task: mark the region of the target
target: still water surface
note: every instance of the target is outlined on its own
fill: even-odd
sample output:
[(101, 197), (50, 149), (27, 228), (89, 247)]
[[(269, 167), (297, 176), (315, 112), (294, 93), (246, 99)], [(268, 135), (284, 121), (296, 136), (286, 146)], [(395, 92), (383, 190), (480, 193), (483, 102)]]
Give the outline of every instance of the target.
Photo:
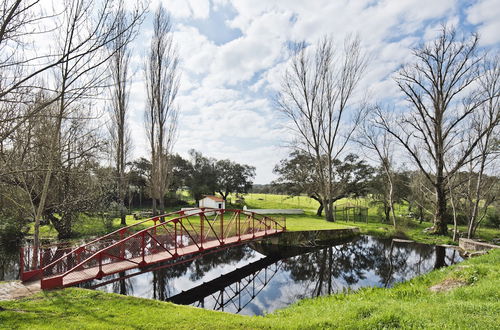
[(133, 275), (136, 271), (124, 272), (80, 285), (99, 290), (196, 306), (214, 310), (251, 315), (261, 315), (287, 306), (303, 298), (320, 296), (365, 287), (388, 287), (440, 267), (447, 266), (463, 260), (455, 249), (415, 243), (406, 243), (366, 236), (361, 236), (345, 244), (326, 246), (313, 250), (306, 250), (292, 257), (266, 256), (254, 250), (250, 244), (233, 247), (173, 266), (162, 265), (137, 275)]

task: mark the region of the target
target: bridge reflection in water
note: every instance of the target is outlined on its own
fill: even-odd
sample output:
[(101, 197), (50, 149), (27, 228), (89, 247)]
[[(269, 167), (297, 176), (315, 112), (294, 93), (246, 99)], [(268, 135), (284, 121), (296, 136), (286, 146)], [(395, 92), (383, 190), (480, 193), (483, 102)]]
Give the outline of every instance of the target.
[(166, 300), (178, 304), (191, 305), (208, 309), (223, 311), (230, 311), (236, 313), (241, 312), (266, 286), (280, 269), (283, 262), (275, 257), (266, 257), (220, 277), (189, 290), (180, 293)]
[(165, 265), (155, 268), (144, 269), (143, 273), (137, 274), (126, 272), (81, 285), (100, 290), (196, 306), (214, 310), (251, 315), (261, 315), (289, 305), (300, 299), (330, 294), (367, 286), (388, 287), (434, 269), (452, 264), (462, 260), (457, 251), (453, 249), (421, 244), (399, 242), (367, 236), (362, 236), (349, 242), (338, 245), (325, 246), (314, 249), (307, 249), (296, 255), (281, 256), (273, 254), (266, 256), (262, 254), (263, 250), (253, 244), (246, 244), (211, 253), (192, 260), (184, 260), (176, 265)]

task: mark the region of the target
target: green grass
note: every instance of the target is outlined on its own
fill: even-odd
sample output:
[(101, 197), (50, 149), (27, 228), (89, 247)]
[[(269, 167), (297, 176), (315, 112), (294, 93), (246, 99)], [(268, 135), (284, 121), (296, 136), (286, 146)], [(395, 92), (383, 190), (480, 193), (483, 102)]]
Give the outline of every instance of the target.
[[(362, 233), (385, 237), (395, 237), (413, 240), (418, 242), (430, 244), (458, 244), (453, 241), (451, 231), (453, 226), (449, 225), (449, 234), (446, 236), (432, 235), (424, 233), (424, 229), (432, 226), (432, 223), (426, 222), (420, 223), (416, 220), (401, 216), (398, 219), (396, 229), (390, 224), (381, 221), (381, 216), (378, 212), (376, 207), (371, 207), (366, 199), (342, 199), (337, 202), (338, 205), (348, 203), (369, 207), (368, 212), (367, 222), (338, 221), (334, 222), (328, 222), (322, 217), (315, 216), (319, 203), (312, 199), (305, 196), (291, 197), (279, 195), (259, 194), (249, 194), (244, 197), (248, 208), (281, 208), (285, 209), (294, 208), (299, 208), (304, 209), (305, 215), (286, 215), (287, 229), (292, 231), (307, 230), (333, 229), (351, 227), (359, 227)], [(487, 241), (500, 237), (500, 230), (492, 228), (480, 227), (477, 231), (476, 236)], [(407, 205), (396, 205), (396, 213), (403, 215), (408, 213)], [(466, 232), (466, 226), (458, 226), (459, 232)]]
[[(243, 328), (253, 329), (266, 328), (301, 329), (333, 328), (356, 329), (417, 328), (442, 329), (499, 329), (500, 320), (500, 250), (494, 250), (487, 255), (468, 260), (460, 264), (440, 269), (398, 285), (392, 289), (366, 288), (355, 292), (302, 300), (289, 307), (261, 317), (250, 317), (211, 311), (157, 301), (73, 288), (61, 290), (44, 292), (22, 300), (0, 302), (0, 327), (22, 329), (102, 329), (109, 328), (132, 329), (220, 329)], [(460, 281), (468, 284), (448, 292), (431, 292), (428, 288), (447, 279)]]
[[(88, 238), (101, 236), (118, 229), (122, 227), (120, 218), (114, 218), (111, 223), (111, 227), (107, 227), (102, 219), (98, 217), (93, 217), (82, 214), (78, 222), (76, 222), (73, 228), (73, 235), (75, 239), (80, 238)], [(40, 226), (40, 234), (43, 239), (56, 239), (58, 234), (55, 228), (50, 224), (46, 225)], [(133, 215), (127, 215), (126, 218), (127, 227), (142, 221), (142, 219), (136, 220)], [(153, 226), (154, 222), (152, 221), (147, 221), (134, 228), (137, 231)], [(29, 228), (28, 235), (34, 235), (34, 225), (32, 222)], [(165, 211), (170, 212), (179, 210), (179, 208), (170, 208)]]
[[(289, 307), (263, 317), (249, 317), (205, 310), (150, 300), (73, 288), (42, 293), (23, 300), (0, 302), (0, 324), (0, 328), (50, 329), (57, 328), (174, 328), (178, 329), (281, 328), (344, 328), (348, 329), (369, 328), (443, 328), (500, 329), (500, 260), (500, 249), (487, 255), (466, 261), (461, 264), (435, 271), (399, 285), (392, 289), (366, 288), (353, 293), (302, 300)], [(287, 230), (313, 230), (343, 228), (357, 226), (364, 233), (380, 236), (406, 238), (421, 242), (438, 244), (452, 243), (451, 237), (428, 235), (422, 231), (432, 223), (423, 223), (403, 217), (399, 219), (397, 229), (381, 221), (375, 208), (369, 208), (368, 222), (326, 222), (323, 218), (315, 216), (317, 202), (304, 196), (291, 198), (275, 195), (252, 194), (245, 196), (247, 208), (301, 208), (305, 210), (305, 215), (287, 215)], [(82, 237), (94, 236), (108, 232), (100, 219), (87, 218), (75, 227), (75, 232)], [(448, 279), (464, 282), (466, 286), (448, 292), (432, 293), (428, 287)], [(499, 229), (479, 228), (478, 237), (489, 240), (500, 235)], [(42, 233), (55, 236), (55, 231), (48, 226), (42, 226)], [(347, 202), (367, 205), (367, 200), (341, 200), (339, 204)], [(113, 230), (120, 227), (119, 218), (113, 221)], [(131, 216), (127, 218), (128, 225), (136, 222)], [(405, 206), (400, 206), (399, 213), (406, 214)], [(145, 223), (143, 229), (153, 223)]]
[[(321, 217), (315, 215), (318, 206), (318, 202), (306, 196), (291, 197), (283, 195), (261, 194), (246, 194), (245, 203), (248, 208), (267, 208), (274, 209), (279, 208), (286, 209), (295, 208), (304, 209), (305, 215), (286, 215), (287, 229), (291, 231), (333, 229), (351, 227), (359, 227), (362, 233), (386, 237), (398, 237), (430, 244), (456, 244), (452, 239), (451, 232), (452, 226), (449, 226), (451, 233), (447, 236), (440, 236), (432, 235), (422, 232), (426, 228), (433, 225), (429, 221), (421, 224), (417, 221), (403, 216), (398, 217), (398, 226), (395, 230), (392, 225), (381, 221), (381, 216), (376, 207), (371, 206), (367, 199), (344, 199), (337, 201), (337, 205), (348, 203), (369, 207), (368, 212), (367, 222), (338, 221), (334, 222), (327, 222)], [(102, 219), (83, 216), (79, 222), (75, 224), (74, 229), (75, 238), (86, 238), (104, 235), (121, 227), (119, 218), (113, 220), (111, 228), (106, 228)], [(477, 231), (476, 236), (487, 241), (500, 237), (500, 229), (481, 227)], [(41, 238), (55, 239), (58, 233), (51, 225), (41, 226)], [(396, 207), (396, 213), (400, 215), (408, 214), (408, 205), (398, 205)], [(151, 226), (154, 222), (146, 222), (135, 229), (140, 230)], [(126, 217), (128, 225), (138, 222), (131, 215)], [(466, 232), (466, 226), (459, 226), (460, 232)], [(179, 208), (169, 208), (167, 212), (174, 211)], [(239, 208), (228, 204), (227, 208)], [(235, 200), (235, 196), (230, 196), (231, 200)], [(30, 230), (31, 235), (33, 232), (33, 225)]]

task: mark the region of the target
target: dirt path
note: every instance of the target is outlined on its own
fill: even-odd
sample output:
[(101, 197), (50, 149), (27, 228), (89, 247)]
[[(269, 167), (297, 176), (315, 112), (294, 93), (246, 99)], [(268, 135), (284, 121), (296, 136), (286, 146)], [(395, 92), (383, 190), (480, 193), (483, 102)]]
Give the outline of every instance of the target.
[(40, 285), (40, 281), (38, 281), (23, 283), (20, 281), (10, 281), (8, 282), (4, 282), (0, 283), (0, 301), (2, 301), (23, 298), (29, 296), (41, 291)]

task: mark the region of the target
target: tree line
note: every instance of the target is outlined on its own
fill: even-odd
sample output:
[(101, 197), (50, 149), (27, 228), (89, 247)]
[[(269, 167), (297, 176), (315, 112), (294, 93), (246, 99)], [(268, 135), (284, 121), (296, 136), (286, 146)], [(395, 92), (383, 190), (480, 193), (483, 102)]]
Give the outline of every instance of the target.
[[(185, 159), (177, 154), (171, 154), (169, 161), (170, 167), (169, 171), (171, 179), (167, 192), (163, 197), (165, 205), (172, 206), (187, 204), (177, 193), (185, 190), (197, 203), (204, 195), (213, 195), (218, 194), (226, 201), (230, 194), (243, 194), (249, 192), (252, 186), (255, 175), (255, 167), (235, 162), (228, 159), (218, 160), (214, 158), (204, 156), (201, 152), (191, 149), (189, 153), (189, 158)], [(143, 201), (147, 202), (152, 199), (151, 185), (152, 175), (152, 164), (148, 159), (140, 158), (128, 164), (129, 165), (128, 176), (129, 206), (143, 207)]]
[[(39, 244), (40, 225), (49, 221), (63, 238), (70, 236), (74, 224), (82, 213), (116, 209), (124, 226), (131, 198), (150, 199), (154, 215), (165, 211), (166, 198), (173, 189), (187, 188), (196, 200), (204, 194), (219, 193), (225, 200), (230, 193), (249, 191), (256, 168), (226, 160), (214, 160), (192, 150), (188, 161), (173, 153), (181, 108), (177, 101), (180, 82), (180, 61), (168, 11), (160, 5), (149, 15), (146, 2), (136, 1), (131, 9), (124, 0), (78, 0), (55, 2), (49, 8), (38, 0), (3, 0), (0, 10), (0, 199), (2, 226), (13, 226), (18, 233), (22, 218), (34, 220), (35, 246)], [(292, 137), (290, 157), (276, 166), (281, 182), (291, 194), (305, 193), (317, 200), (328, 222), (334, 220), (333, 203), (340, 198), (364, 194), (366, 177), (376, 172), (385, 188), (384, 198), (390, 219), (396, 225), (395, 205), (401, 172), (397, 160), (404, 158), (411, 174), (412, 199), (433, 213), (434, 233), (445, 234), (449, 223), (456, 223), (464, 213), (468, 219), (468, 235), (472, 237), (492, 205), (498, 204), (499, 104), (499, 56), (480, 49), (477, 34), (462, 35), (444, 26), (437, 38), (414, 49), (411, 60), (396, 73), (394, 82), (407, 102), (397, 107), (388, 101), (372, 102), (358, 88), (367, 71), (368, 59), (358, 38), (347, 38), (339, 48), (328, 37), (313, 45), (295, 43), (274, 106), (286, 117)], [(148, 158), (131, 161), (132, 144), (128, 119), (131, 82), (134, 75), (141, 75), (145, 83), (144, 123), (148, 145)], [(152, 18), (152, 31), (139, 73), (131, 69), (132, 45), (147, 14)], [(374, 170), (366, 161), (377, 162)], [(288, 177), (290, 171), (300, 180)]]
[[(387, 180), (387, 170), (384, 164), (370, 164), (353, 154), (348, 154), (344, 159), (335, 161), (335, 171), (337, 178), (333, 184), (335, 193), (332, 198), (334, 203), (344, 198), (359, 199), (364, 198), (370, 207), (374, 207), (382, 221), (396, 225), (399, 218), (412, 218), (420, 222), (433, 220), (434, 205), (429, 193), (432, 191), (432, 187), (418, 170), (410, 170), (403, 167), (390, 170), (391, 180)], [(315, 169), (312, 165), (313, 161), (307, 154), (294, 151), (285, 159), (275, 166), (274, 171), (279, 177), (270, 184), (254, 186), (251, 191), (257, 193), (283, 194), (290, 197), (301, 196), (308, 196), (318, 202), (316, 216), (323, 216), (324, 207), (321, 187), (316, 180)], [(477, 173), (464, 171), (457, 174), (463, 184), (453, 191), (453, 208), (450, 214), (453, 225), (471, 225), (470, 221), (476, 201), (471, 193), (479, 178)], [(474, 236), (477, 226), (482, 223), (492, 227), (500, 227), (500, 219), (498, 193), (499, 176), (483, 175), (482, 198), (478, 212), (479, 216), (475, 218), (474, 229), (470, 236)], [(403, 212), (396, 210), (398, 204), (406, 204), (408, 209)]]
[(497, 52), (488, 53), (479, 46), (479, 37), (476, 33), (461, 34), (452, 28), (443, 25), (437, 38), (412, 49), (412, 58), (395, 73), (394, 81), (406, 103), (395, 106), (395, 100), (381, 100), (377, 103), (369, 102), (367, 95), (359, 91), (360, 82), (366, 73), (368, 55), (363, 52), (359, 38), (347, 38), (341, 47), (336, 47), (331, 39), (326, 37), (313, 46), (300, 43), (295, 45), (276, 99), (277, 108), (289, 122), (288, 129), (293, 137), (290, 144), (293, 153), (276, 168), (282, 184), (292, 185), (294, 192), (304, 193), (319, 201), (327, 221), (334, 221), (333, 202), (355, 192), (358, 174), (363, 168), (360, 163), (353, 167), (356, 158), (347, 152), (355, 150), (377, 164), (382, 174), (381, 181), (386, 188), (384, 202), (395, 227), (397, 222), (394, 207), (397, 198), (397, 181), (402, 174), (395, 169), (404, 162), (412, 171), (412, 201), (425, 205), (433, 214), (433, 234), (446, 234), (450, 223), (457, 225), (457, 218), (464, 215), (468, 220), (467, 236), (472, 237), (492, 206), (498, 206), (499, 184), (498, 172), (500, 107), (500, 58)]
[[(38, 247), (40, 224), (50, 222), (62, 238), (71, 236), (73, 225), (82, 213), (105, 209), (115, 202), (123, 224), (126, 224), (124, 206), (127, 193), (127, 167), (132, 146), (128, 121), (130, 86), (133, 73), (130, 69), (130, 62), (133, 52), (131, 45), (148, 13), (147, 2), (137, 1), (131, 6), (123, 0), (82, 0), (54, 2), (50, 6), (38, 0), (7, 0), (2, 2), (0, 29), (0, 62), (2, 72), (0, 79), (0, 195), (2, 226), (22, 227), (22, 219), (34, 220), (34, 244)], [(151, 198), (162, 208), (163, 197), (169, 185), (168, 164), (175, 135), (178, 108), (175, 101), (179, 83), (178, 59), (170, 17), (165, 8), (158, 6), (152, 15), (153, 33), (142, 68), (142, 74), (146, 82), (147, 102), (144, 106), (145, 126), (150, 144), (151, 184)], [(113, 166), (105, 165), (107, 159)]]

